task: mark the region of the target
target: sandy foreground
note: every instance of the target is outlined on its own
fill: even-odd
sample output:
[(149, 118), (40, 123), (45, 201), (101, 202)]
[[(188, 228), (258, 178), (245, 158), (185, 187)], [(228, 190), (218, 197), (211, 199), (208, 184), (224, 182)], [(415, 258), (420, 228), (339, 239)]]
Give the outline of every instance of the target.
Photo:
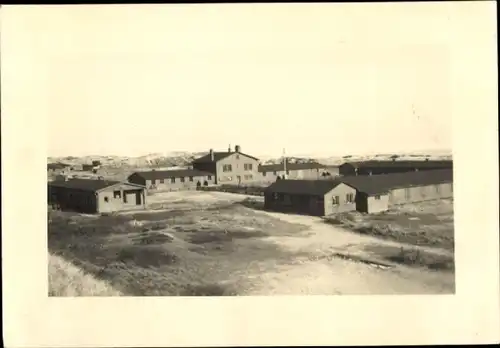
[[(300, 251), (325, 254), (325, 258), (299, 260), (296, 264), (285, 266), (279, 266), (277, 271), (258, 274), (251, 277), (254, 287), (248, 291), (248, 295), (296, 294), (313, 295), (346, 294), (449, 294), (454, 292), (454, 274), (436, 271), (430, 271), (423, 269), (415, 269), (401, 265), (387, 269), (382, 269), (375, 266), (337, 258), (327, 257), (336, 251), (360, 256), (367, 255), (362, 250), (363, 246), (371, 243), (395, 245), (400, 243), (384, 241), (371, 237), (354, 234), (334, 226), (322, 224), (317, 218), (305, 216), (298, 216), (275, 213), (266, 213), (290, 222), (310, 225), (310, 230), (306, 231), (308, 237), (273, 236), (267, 238), (282, 247), (296, 251)], [(439, 253), (447, 253), (443, 250), (437, 249), (431, 251)]]

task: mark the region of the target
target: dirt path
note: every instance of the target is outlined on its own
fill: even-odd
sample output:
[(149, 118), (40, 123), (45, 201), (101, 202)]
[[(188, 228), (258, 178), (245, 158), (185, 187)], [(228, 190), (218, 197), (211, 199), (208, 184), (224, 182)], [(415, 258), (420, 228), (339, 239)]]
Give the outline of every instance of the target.
[[(367, 244), (390, 245), (402, 246), (399, 243), (351, 233), (335, 226), (325, 224), (318, 218), (267, 212), (265, 213), (293, 223), (299, 223), (309, 225), (310, 229), (295, 237), (283, 236), (276, 236), (265, 238), (281, 247), (314, 256), (299, 258), (294, 265), (279, 266), (276, 271), (255, 275), (249, 282), (250, 286), (247, 295), (292, 294), (309, 294), (313, 295), (344, 294), (428, 294), (454, 293), (454, 277), (453, 273), (427, 271), (423, 269), (414, 269), (403, 266), (386, 269), (382, 269), (363, 263), (331, 257), (336, 252), (341, 252), (353, 255), (367, 256), (363, 249)], [(448, 251), (430, 248), (421, 248), (430, 252), (441, 253), (449, 253)]]

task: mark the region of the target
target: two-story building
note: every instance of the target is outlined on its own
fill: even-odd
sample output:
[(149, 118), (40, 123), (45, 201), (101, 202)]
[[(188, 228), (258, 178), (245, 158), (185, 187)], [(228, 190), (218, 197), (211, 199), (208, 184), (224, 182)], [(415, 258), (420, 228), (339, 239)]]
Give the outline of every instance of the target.
[(259, 168), (259, 159), (242, 152), (240, 146), (236, 145), (234, 151), (232, 151), (230, 146), (227, 151), (217, 152), (210, 149), (209, 153), (206, 155), (196, 159), (192, 163), (193, 169), (206, 172), (213, 173), (215, 180), (214, 184), (221, 185), (235, 184), (236, 185), (257, 182), (260, 175), (258, 168)]

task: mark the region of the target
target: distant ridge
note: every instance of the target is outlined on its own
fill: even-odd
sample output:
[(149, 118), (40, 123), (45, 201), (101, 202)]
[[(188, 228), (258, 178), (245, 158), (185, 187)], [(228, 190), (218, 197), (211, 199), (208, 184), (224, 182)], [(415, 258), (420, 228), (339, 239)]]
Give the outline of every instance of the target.
[[(177, 151), (165, 153), (153, 153), (137, 157), (117, 156), (105, 156), (99, 155), (76, 157), (78, 156), (48, 157), (48, 163), (60, 162), (70, 164), (89, 164), (96, 160), (100, 161), (103, 167), (126, 168), (182, 168), (187, 166), (196, 158), (206, 154), (209, 152), (190, 152)], [(451, 151), (447, 150), (431, 150), (427, 152), (422, 151), (416, 152), (375, 154), (359, 155), (350, 155), (325, 157), (305, 156), (287, 156), (288, 163), (298, 163), (317, 162), (328, 165), (337, 165), (351, 161), (378, 160), (435, 160), (452, 159)], [(263, 164), (282, 163), (282, 156), (273, 157), (271, 156), (257, 156)]]

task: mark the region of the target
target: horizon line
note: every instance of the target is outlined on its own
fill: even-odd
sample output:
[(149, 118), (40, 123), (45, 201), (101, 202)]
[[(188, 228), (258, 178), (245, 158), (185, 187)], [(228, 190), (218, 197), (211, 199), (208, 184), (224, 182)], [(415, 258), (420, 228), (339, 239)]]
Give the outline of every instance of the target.
[[(340, 154), (322, 155), (311, 153), (292, 153), (286, 154), (286, 157), (337, 157), (341, 158), (346, 156), (350, 156), (354, 157), (359, 156), (394, 155), (401, 155), (417, 153), (424, 155), (428, 152), (448, 152), (452, 154), (452, 149), (448, 148), (428, 148), (426, 149), (420, 149), (400, 151), (373, 151), (361, 153), (350, 153)], [(138, 155), (127, 155), (105, 154), (91, 154), (73, 155), (69, 154), (65, 155), (50, 155), (46, 158), (62, 158), (73, 157), (77, 158), (88, 157), (114, 157), (137, 158), (153, 155), (166, 155), (178, 153), (194, 154), (195, 153), (204, 153), (209, 151), (197, 151), (175, 150), (165, 152), (151, 152)], [(283, 154), (279, 155), (266, 155), (260, 154), (261, 157), (283, 157)]]

